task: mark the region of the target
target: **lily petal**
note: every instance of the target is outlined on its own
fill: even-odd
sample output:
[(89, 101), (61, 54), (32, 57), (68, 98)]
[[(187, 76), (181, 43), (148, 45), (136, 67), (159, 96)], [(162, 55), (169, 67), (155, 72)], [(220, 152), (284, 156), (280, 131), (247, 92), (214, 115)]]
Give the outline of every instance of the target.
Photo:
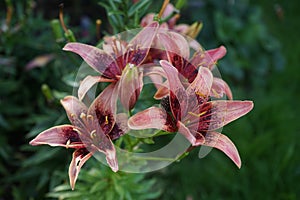
[(73, 157), (69, 167), (69, 175), (70, 183), (72, 190), (74, 190), (75, 184), (79, 174), (80, 170), (83, 165), (93, 154), (94, 153), (90, 153), (87, 149), (83, 148), (79, 149), (78, 149), (74, 152), (72, 157)]
[(172, 132), (176, 131), (176, 126), (175, 126), (171, 116), (168, 115), (163, 109), (154, 107), (151, 107), (134, 115), (128, 120), (128, 126), (130, 129), (137, 130), (147, 129), (151, 128)]
[(164, 84), (165, 85), (159, 88), (158, 89), (154, 96), (155, 99), (157, 100), (161, 99), (165, 97), (169, 94), (169, 89), (167, 83), (167, 82)]
[(229, 100), (232, 100), (233, 98), (231, 90), (227, 83), (223, 80), (219, 78), (215, 78), (214, 76), (211, 92), (211, 96), (218, 98), (222, 98), (224, 94), (228, 97)]
[(185, 89), (181, 83), (180, 79), (179, 78), (177, 69), (171, 65), (168, 61), (162, 60), (160, 63), (166, 74), (169, 83), (170, 93), (170, 104), (172, 112), (174, 116), (177, 120), (180, 120), (183, 115), (184, 117), (187, 107), (187, 95)]
[(116, 107), (117, 98), (118, 92), (118, 84), (114, 83), (111, 83), (111, 84), (107, 86), (93, 102), (89, 108), (88, 113), (88, 115), (96, 116), (98, 123), (101, 127), (106, 135), (107, 134), (112, 130), (112, 129), (115, 123)]
[(85, 45), (87, 44), (72, 42), (74, 43), (70, 43), (66, 44), (63, 50), (73, 52), (81, 56), (87, 64), (107, 78), (116, 79), (116, 75), (120, 75), (121, 73), (120, 69), (119, 69), (114, 60), (113, 57), (108, 54), (104, 51), (96, 47), (89, 45)]
[(163, 32), (158, 34), (159, 43), (160, 42), (161, 42), (167, 54), (168, 60), (178, 71), (181, 75), (187, 79), (191, 83), (195, 78), (197, 74), (197, 70), (195, 66), (192, 63), (188, 62), (189, 58), (189, 50), (190, 48), (188, 43), (186, 39), (181, 35), (175, 32)]
[(86, 94), (90, 89), (92, 86), (99, 82), (111, 82), (115, 81), (113, 79), (109, 79), (99, 76), (92, 76), (88, 75), (88, 76), (84, 78), (80, 85), (78, 89), (78, 97), (81, 102), (82, 100)]
[(126, 63), (130, 63), (135, 65), (138, 66), (144, 61), (149, 51), (159, 26), (158, 22), (152, 22), (152, 23), (142, 29), (130, 42), (127, 47)]
[(143, 72), (144, 76), (149, 76), (152, 82), (155, 86), (157, 89), (161, 87), (162, 84), (163, 86), (164, 79), (162, 79), (166, 77), (164, 70), (160, 67), (162, 66), (156, 66), (144, 67), (145, 65), (142, 66), (138, 68)]
[(197, 146), (201, 145), (205, 142), (205, 138), (204, 137), (201, 133), (197, 133), (197, 135), (193, 135), (190, 131), (182, 122), (178, 121), (178, 124), (177, 122), (179, 129), (178, 127), (178, 132), (182, 134), (182, 135), (186, 137), (187, 141), (188, 139), (189, 141), (193, 146)]
[(94, 153), (98, 152), (97, 151), (102, 153), (105, 154), (107, 162), (110, 167), (114, 172), (118, 171), (118, 163), (116, 155), (116, 151), (114, 145), (111, 140), (105, 132), (103, 132), (103, 129), (99, 126), (97, 125), (97, 120), (96, 118), (94, 124), (96, 124), (95, 126), (96, 134), (96, 141), (95, 139), (94, 144), (91, 145), (92, 149), (98, 150)]
[(116, 155), (116, 151), (115, 150), (113, 151), (107, 150), (106, 153), (106, 160), (108, 164), (112, 170), (112, 171), (117, 172), (119, 170), (118, 163)]
[(209, 128), (211, 130), (215, 130), (222, 127), (231, 122), (241, 117), (251, 111), (253, 107), (253, 102), (251, 101), (231, 101), (222, 100), (218, 101), (214, 101), (210, 102), (212, 105), (212, 110)]
[(213, 62), (217, 62), (217, 61), (225, 56), (227, 51), (225, 47), (224, 46), (220, 46), (220, 47), (206, 51), (209, 56), (213, 61)]
[(127, 43), (127, 42), (122, 40), (118, 37), (114, 36), (106, 36), (103, 38), (104, 42), (102, 46), (103, 50), (113, 56), (115, 59), (123, 55), (123, 51), (126, 49)]
[[(210, 93), (213, 81), (213, 76), (211, 72), (208, 68), (200, 67), (198, 71), (197, 77), (195, 79), (192, 83), (188, 86), (187, 91), (189, 98), (192, 98), (196, 100), (199, 98), (204, 99), (202, 100), (207, 100), (208, 97)], [(196, 95), (198, 96), (195, 96)]]
[[(189, 59), (189, 45), (187, 41), (181, 34), (171, 31), (163, 31), (158, 34), (159, 41), (160, 41), (167, 52), (167, 54), (171, 53), (174, 54), (178, 55), (183, 58), (187, 60)], [(170, 60), (171, 62), (172, 58), (169, 56), (171, 55), (168, 55)]]
[(33, 146), (46, 144), (52, 146), (60, 146), (68, 148), (82, 148), (84, 145), (81, 140), (78, 131), (80, 131), (73, 126), (71, 125), (59, 125), (61, 126), (56, 126), (46, 130), (41, 133), (35, 138), (31, 141), (30, 140), (30, 145), (34, 145)]
[(113, 140), (117, 139), (129, 131), (128, 124), (128, 116), (124, 113), (120, 113), (116, 115), (116, 122), (113, 128), (109, 134), (108, 134), (111, 140)]
[(226, 53), (226, 49), (223, 45), (218, 48), (205, 51), (201, 49), (194, 54), (193, 57), (190, 62), (195, 66), (200, 66), (207, 67), (211, 70), (216, 62), (223, 57)]
[(81, 113), (86, 114), (88, 109), (85, 104), (84, 104), (75, 97), (73, 96), (67, 96), (60, 101), (64, 108), (66, 112), (70, 122), (75, 126), (85, 129), (85, 125), (83, 124), (81, 119), (80, 118)]
[(219, 149), (220, 150), (226, 154), (236, 165), (239, 169), (241, 166), (241, 160), (237, 149), (231, 140), (226, 136), (220, 133), (216, 132), (208, 132), (205, 136), (205, 143), (202, 145), (208, 146)]
[(134, 106), (139, 96), (143, 86), (143, 73), (138, 71), (138, 69), (135, 65), (131, 64), (129, 64), (124, 70), (120, 79), (119, 90), (120, 100), (122, 104), (126, 110), (131, 110)]

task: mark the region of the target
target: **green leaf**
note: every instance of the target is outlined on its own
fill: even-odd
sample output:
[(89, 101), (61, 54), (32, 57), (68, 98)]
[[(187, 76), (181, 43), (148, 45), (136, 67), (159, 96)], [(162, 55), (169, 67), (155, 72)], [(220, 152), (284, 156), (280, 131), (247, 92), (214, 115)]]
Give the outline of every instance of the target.
[(143, 1), (139, 1), (132, 6), (130, 8), (128, 11), (128, 16), (131, 17), (137, 12), (139, 12), (141, 10), (147, 10), (147, 9), (150, 5), (151, 4), (151, 0), (141, 0)]

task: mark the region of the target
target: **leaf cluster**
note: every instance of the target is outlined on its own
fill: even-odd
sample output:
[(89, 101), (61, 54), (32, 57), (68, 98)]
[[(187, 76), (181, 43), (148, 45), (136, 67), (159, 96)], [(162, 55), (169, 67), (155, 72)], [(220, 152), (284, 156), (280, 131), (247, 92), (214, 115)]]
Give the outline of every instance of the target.
[(107, 16), (109, 23), (113, 29), (113, 33), (115, 34), (128, 30), (136, 28), (139, 28), (140, 20), (142, 16), (146, 14), (146, 12), (149, 12), (148, 8), (149, 8), (152, 2), (153, 1), (149, 0), (138, 1), (134, 4), (133, 1), (127, 0), (105, 0), (98, 3), (106, 9)]
[(89, 170), (87, 166), (82, 170), (77, 182), (77, 185), (74, 191), (71, 191), (68, 183), (63, 184), (56, 187), (46, 196), (61, 199), (69, 199), (76, 200), (87, 199), (91, 200), (95, 199), (99, 200), (101, 199), (106, 200), (123, 199), (130, 200), (139, 199), (143, 200), (150, 199), (155, 199), (159, 197), (162, 191), (155, 186), (156, 180), (152, 178), (153, 179), (146, 178), (145, 174), (136, 174), (121, 172), (114, 173), (107, 167), (97, 161), (94, 160), (94, 162), (89, 162)]

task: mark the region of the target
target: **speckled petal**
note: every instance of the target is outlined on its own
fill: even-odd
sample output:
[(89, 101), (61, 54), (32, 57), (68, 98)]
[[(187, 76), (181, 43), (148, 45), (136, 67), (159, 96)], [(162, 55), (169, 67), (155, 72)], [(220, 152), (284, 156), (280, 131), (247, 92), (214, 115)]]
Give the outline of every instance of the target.
[(216, 132), (208, 132), (205, 136), (205, 143), (202, 145), (208, 146), (219, 149), (220, 150), (226, 154), (236, 165), (239, 169), (241, 166), (241, 160), (237, 149), (231, 140), (226, 136), (220, 133)]
[(68, 148), (81, 148), (85, 145), (83, 145), (78, 133), (79, 130), (75, 127), (71, 125), (59, 125), (61, 126), (56, 126), (46, 130), (41, 133), (35, 138), (31, 141), (30, 140), (30, 144), (34, 146), (46, 144), (52, 146), (60, 146)]
[(169, 91), (170, 98), (170, 102), (171, 110), (175, 118), (180, 121), (182, 116), (184, 116), (187, 108), (187, 94), (185, 90), (185, 89), (181, 83), (177, 69), (168, 62), (169, 61), (162, 60), (160, 63), (166, 74), (168, 80), (170, 92)]
[(107, 86), (93, 102), (89, 108), (88, 113), (89, 114), (87, 115), (96, 116), (98, 123), (103, 130), (105, 134), (109, 134), (109, 133), (112, 129), (115, 123), (116, 113), (116, 105), (118, 93), (118, 84), (114, 83), (111, 83), (111, 84)]
[(182, 122), (178, 121), (178, 128), (179, 126), (178, 132), (182, 134), (193, 146), (197, 146), (202, 145), (205, 141), (205, 139), (203, 135), (199, 133), (196, 134), (198, 135), (193, 135), (190, 131)]
[(60, 101), (64, 108), (71, 123), (75, 126), (85, 129), (85, 125), (83, 124), (81, 119), (80, 118), (81, 113), (86, 114), (88, 109), (85, 104), (77, 99), (76, 97), (72, 96), (67, 96)]
[(216, 78), (214, 77), (212, 86), (211, 91), (211, 96), (218, 98), (222, 98), (224, 95), (225, 94), (229, 100), (232, 100), (233, 98), (231, 90), (227, 83), (223, 80), (219, 78)]
[(83, 99), (86, 94), (92, 87), (93, 86), (97, 83), (102, 82), (112, 82), (115, 80), (111, 79), (104, 78), (100, 76), (91, 76), (89, 75), (85, 77), (80, 84), (80, 85), (78, 89), (78, 97), (80, 101)]
[(115, 79), (116, 75), (120, 75), (121, 73), (120, 69), (118, 67), (115, 62), (113, 57), (108, 54), (104, 51), (96, 47), (89, 45), (81, 43), (73, 42), (74, 43), (70, 43), (66, 44), (63, 50), (73, 52), (81, 56), (84, 61), (94, 69), (100, 73), (104, 76), (108, 78)]
[(79, 149), (78, 149), (73, 153), (72, 160), (69, 167), (69, 175), (70, 183), (72, 190), (74, 190), (75, 184), (79, 174), (80, 170), (83, 165), (93, 154), (94, 153), (90, 153), (87, 149), (83, 148)]
[(163, 109), (154, 107), (151, 107), (134, 115), (128, 120), (128, 125), (130, 129), (139, 130), (152, 128), (155, 129), (164, 130), (169, 132), (173, 132), (176, 131), (176, 128), (172, 119)]
[(209, 126), (209, 130), (215, 130), (222, 127), (231, 122), (241, 117), (251, 111), (253, 107), (253, 102), (251, 101), (234, 101), (228, 100), (230, 101), (223, 100), (225, 101), (221, 100), (219, 101), (215, 101), (209, 102), (212, 104), (211, 113), (211, 117)]

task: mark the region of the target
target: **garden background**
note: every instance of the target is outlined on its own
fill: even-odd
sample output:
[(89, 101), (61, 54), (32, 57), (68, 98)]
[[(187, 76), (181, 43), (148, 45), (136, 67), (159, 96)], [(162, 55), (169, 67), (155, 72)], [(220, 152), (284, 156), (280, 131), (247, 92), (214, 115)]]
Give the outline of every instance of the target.
[[(0, 200), (42, 199), (46, 198), (95, 199), (114, 199), (121, 196), (125, 199), (197, 199), (276, 199), (296, 200), (300, 198), (300, 125), (299, 121), (300, 79), (299, 61), (300, 55), (300, 26), (299, 1), (267, 0), (187, 0), (181, 9), (181, 17), (179, 22), (191, 24), (196, 21), (203, 21), (203, 28), (196, 39), (208, 50), (223, 45), (227, 48), (227, 55), (217, 64), (223, 79), (228, 82), (233, 91), (234, 99), (244, 99), (253, 100), (255, 107), (249, 114), (225, 127), (223, 132), (228, 134), (239, 150), (243, 164), (241, 169), (237, 169), (226, 156), (215, 150), (203, 159), (198, 158), (197, 151), (193, 151), (189, 156), (161, 170), (146, 174), (112, 173), (106, 166), (99, 167), (96, 162), (86, 163), (79, 176), (79, 183), (72, 193), (68, 184), (67, 170), (71, 157), (71, 151), (61, 148), (52, 148), (48, 146), (32, 147), (28, 143), (35, 135), (52, 126), (67, 122), (64, 111), (59, 103), (59, 99), (72, 92), (73, 81), (81, 61), (80, 57), (61, 51), (66, 39), (58, 21), (52, 19), (58, 19), (59, 3), (64, 2), (64, 16), (67, 27), (71, 29), (78, 41), (93, 44), (97, 43), (96, 19), (102, 19), (101, 35), (114, 32), (108, 22), (106, 10), (96, 0), (82, 1), (50, 1), (36, 0), (17, 1), (6, 0), (0, 2), (0, 166)], [(148, 12), (158, 12), (163, 1), (152, 2), (147, 0)], [(118, 15), (118, 11), (111, 14)]]

